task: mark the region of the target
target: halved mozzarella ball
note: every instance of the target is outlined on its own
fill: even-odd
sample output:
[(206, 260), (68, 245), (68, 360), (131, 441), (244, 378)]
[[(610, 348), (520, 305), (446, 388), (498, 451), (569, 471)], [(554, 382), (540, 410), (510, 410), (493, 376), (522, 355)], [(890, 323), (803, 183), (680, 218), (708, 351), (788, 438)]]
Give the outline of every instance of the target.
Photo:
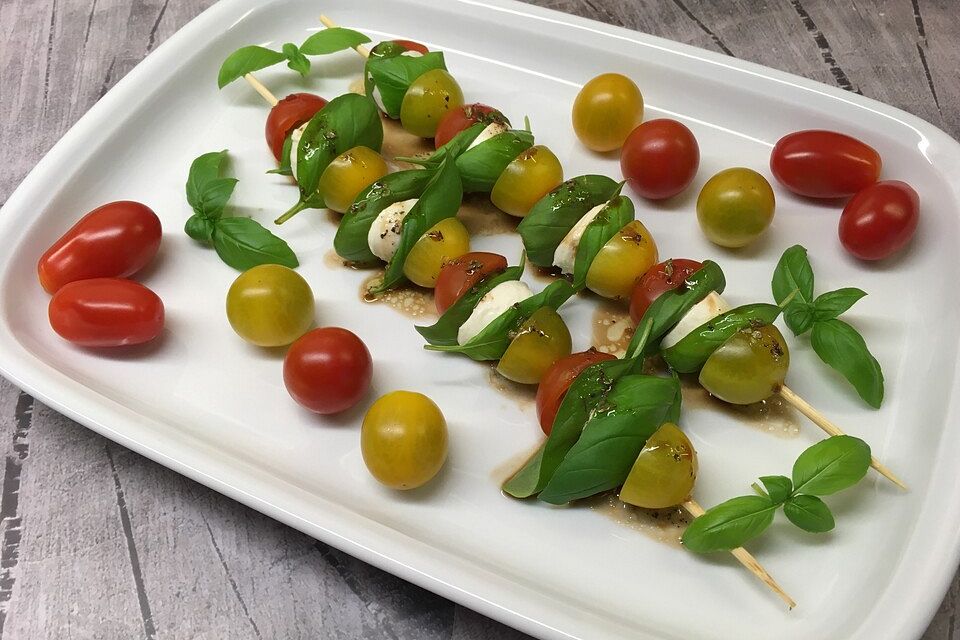
[(395, 253), (399, 244), (404, 218), (419, 199), (410, 199), (392, 204), (383, 209), (373, 222), (368, 232), (368, 245), (372, 253), (385, 262), (389, 262)]
[(668, 334), (661, 341), (661, 348), (669, 348), (700, 326), (714, 318), (732, 309), (716, 292), (710, 292), (706, 297), (691, 308)]
[(585, 213), (566, 235), (555, 250), (553, 264), (559, 268), (563, 274), (573, 274), (575, 265), (577, 249), (582, 236), (587, 227), (600, 212), (609, 204), (604, 202)]
[(294, 180), (297, 180), (298, 147), (308, 123), (305, 123), (299, 127), (298, 127), (291, 132), (291, 139), (289, 163)]
[(488, 140), (496, 136), (509, 130), (508, 126), (504, 123), (498, 122), (492, 122), (484, 128), (473, 142), (468, 146), (467, 150), (471, 149)]
[(482, 297), (468, 318), (458, 330), (458, 344), (463, 345), (476, 336), (499, 316), (513, 305), (532, 296), (532, 291), (526, 283), (519, 281), (507, 281), (498, 285)]

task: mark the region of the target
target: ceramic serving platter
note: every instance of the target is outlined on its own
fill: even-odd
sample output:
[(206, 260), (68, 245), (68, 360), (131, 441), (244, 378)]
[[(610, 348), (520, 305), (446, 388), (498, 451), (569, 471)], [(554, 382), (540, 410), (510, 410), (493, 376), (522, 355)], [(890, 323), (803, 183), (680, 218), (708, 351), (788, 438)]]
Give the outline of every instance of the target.
[[(117, 84), (43, 159), (4, 206), (0, 218), (0, 368), (5, 376), (60, 411), (115, 441), (351, 554), (540, 638), (589, 638), (886, 639), (918, 637), (939, 602), (957, 563), (960, 503), (957, 361), (960, 146), (941, 131), (910, 115), (860, 96), (763, 67), (631, 31), (508, 1), (346, 0), (223, 0), (184, 28)], [(498, 383), (489, 366), (423, 349), (412, 318), (387, 304), (366, 304), (358, 293), (367, 273), (345, 269), (330, 254), (336, 221), (323, 211), (306, 212), (279, 230), (296, 251), (317, 299), (317, 324), (346, 326), (364, 338), (375, 358), (374, 394), (400, 388), (425, 392), (443, 408), (450, 428), (450, 458), (435, 482), (403, 495), (380, 487), (366, 471), (359, 452), (359, 422), (368, 403), (330, 420), (309, 415), (288, 398), (281, 379), (282, 351), (250, 348), (231, 332), (224, 313), (225, 294), (236, 273), (181, 232), (190, 211), (182, 191), (190, 161), (200, 153), (228, 148), (239, 184), (232, 201), (237, 212), (267, 223), (296, 200), (296, 189), (280, 177), (265, 175), (272, 161), (262, 138), (266, 106), (244, 82), (216, 90), (217, 67), (229, 52), (245, 44), (299, 42), (318, 28), (320, 11), (376, 40), (407, 37), (443, 50), (468, 99), (498, 106), (516, 123), (529, 115), (537, 141), (554, 149), (569, 177), (589, 172), (620, 176), (616, 157), (589, 153), (576, 142), (569, 123), (570, 104), (583, 82), (603, 71), (621, 71), (637, 81), (647, 101), (647, 117), (670, 116), (685, 122), (700, 140), (703, 164), (690, 190), (661, 205), (637, 201), (638, 215), (654, 234), (662, 257), (712, 258), (725, 269), (732, 304), (769, 299), (772, 269), (784, 248), (802, 242), (810, 251), (820, 291), (856, 285), (870, 293), (850, 314), (887, 373), (887, 398), (881, 411), (868, 410), (845, 383), (817, 360), (806, 339), (792, 340), (791, 387), (873, 448), (911, 487), (906, 494), (876, 476), (829, 500), (839, 522), (834, 532), (815, 538), (779, 521), (750, 549), (800, 604), (791, 612), (728, 556), (698, 557), (669, 542), (678, 532), (598, 501), (563, 509), (503, 497), (498, 485), (542, 440), (529, 394)], [(838, 206), (813, 204), (778, 189), (776, 221), (760, 241), (744, 251), (727, 252), (705, 242), (694, 215), (695, 194), (710, 175), (727, 166), (750, 166), (766, 174), (770, 145), (787, 132), (806, 128), (838, 129), (870, 142), (885, 158), (884, 176), (909, 181), (922, 196), (922, 224), (908, 251), (877, 266), (847, 258), (836, 238)], [(168, 323), (162, 339), (146, 347), (106, 352), (77, 349), (56, 337), (46, 320), (47, 297), (35, 280), (36, 259), (81, 213), (117, 198), (143, 200), (161, 216), (165, 231), (160, 255), (142, 278), (166, 303)], [(787, 472), (798, 453), (822, 436), (811, 424), (774, 406), (763, 413), (728, 413), (690, 389), (682, 421), (701, 456), (696, 498), (706, 506), (744, 492), (757, 475)], [(278, 95), (305, 89), (333, 98), (361, 76), (362, 60), (351, 51), (316, 60), (307, 81), (280, 67), (259, 76)], [(520, 240), (495, 212), (473, 199), (474, 247), (520, 258)], [(563, 308), (577, 350), (590, 347), (598, 321), (598, 300), (581, 296)], [(623, 325), (601, 325), (599, 339), (616, 339)], [(526, 275), (536, 290), (546, 282)]]

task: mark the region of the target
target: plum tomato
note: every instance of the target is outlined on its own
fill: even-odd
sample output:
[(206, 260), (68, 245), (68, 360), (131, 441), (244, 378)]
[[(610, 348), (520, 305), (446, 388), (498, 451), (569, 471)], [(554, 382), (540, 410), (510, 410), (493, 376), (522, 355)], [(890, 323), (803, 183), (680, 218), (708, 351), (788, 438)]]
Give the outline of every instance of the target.
[(606, 152), (620, 148), (630, 133), (642, 120), (644, 103), (642, 95), (636, 84), (630, 79), (623, 75), (615, 73), (605, 73), (594, 78), (585, 84), (573, 103), (572, 118), (574, 130), (581, 143), (593, 151)]
[(114, 277), (119, 278), (131, 276), (149, 263), (157, 253), (162, 235), (161, 223), (156, 214), (147, 206), (134, 201), (119, 201), (102, 205), (82, 217), (40, 257), (37, 268), (39, 280), (43, 288), (51, 294), (69, 282), (94, 278)]
[(336, 157), (324, 170), (319, 179), (318, 190), (322, 195), (327, 208), (340, 213), (345, 213), (353, 203), (359, 193), (387, 174), (389, 170), (385, 160), (379, 153), (365, 146), (356, 146)]
[(288, 345), (308, 331), (314, 322), (315, 304), (313, 294), (307, 282), (298, 273), (284, 266), (273, 264), (266, 264), (251, 268), (236, 278), (227, 295), (226, 306), (227, 317), (234, 331), (247, 342), (258, 346), (271, 347)]
[(570, 332), (561, 316), (552, 307), (541, 307), (522, 323), (497, 366), (497, 371), (509, 380), (523, 384), (538, 384), (549, 368), (558, 360), (570, 354), (572, 344)]
[(649, 306), (664, 292), (676, 289), (683, 285), (690, 276), (701, 268), (702, 264), (696, 261), (682, 258), (677, 258), (664, 261), (651, 267), (637, 282), (632, 291), (630, 302), (630, 314), (634, 323), (638, 324)]
[(307, 122), (321, 109), (328, 103), (324, 98), (310, 93), (295, 93), (287, 96), (278, 102), (271, 110), (266, 121), (265, 133), (267, 144), (277, 161), (280, 161), (285, 140), (292, 130)]
[(372, 361), (370, 353), (363, 341), (353, 333), (345, 329), (336, 327), (326, 327), (312, 330), (302, 336), (292, 344), (284, 359), (283, 378), (287, 391), (300, 405), (311, 411), (325, 415), (338, 413), (356, 405), (369, 389), (372, 375)]
[(590, 349), (590, 350), (569, 355), (558, 360), (548, 369), (541, 379), (536, 396), (536, 407), (538, 418), (541, 428), (546, 435), (550, 435), (557, 412), (570, 386), (580, 373), (592, 365), (603, 361), (617, 359), (614, 355)]
[(112, 347), (145, 343), (159, 336), (164, 326), (164, 306), (160, 298), (151, 290), (137, 282), (116, 278), (95, 278), (68, 283), (60, 288), (51, 299), (48, 310), (49, 322), (56, 333), (66, 340), (83, 347)]
[(622, 174), (633, 190), (642, 197), (655, 200), (669, 198), (682, 192), (692, 181), (698, 171), (700, 156), (698, 144), (692, 132), (680, 122), (670, 119), (656, 119), (642, 123), (630, 133), (623, 146), (620, 159)]
[(556, 155), (548, 147), (536, 145), (524, 151), (508, 164), (495, 183), (490, 195), (492, 203), (506, 213), (518, 217), (524, 217), (532, 207), (537, 202), (563, 182), (563, 169)]
[(754, 241), (770, 224), (774, 216), (775, 200), (773, 191), (766, 179), (757, 172), (747, 168), (730, 168), (717, 173), (703, 187), (697, 200), (697, 215), (702, 231), (712, 243), (729, 248), (740, 248)]
[(696, 452), (688, 437), (673, 423), (664, 423), (645, 443), (620, 491), (619, 498), (623, 502), (646, 509), (661, 509), (681, 504), (690, 496), (697, 477), (698, 465)]
[(440, 221), (420, 237), (408, 254), (403, 266), (403, 273), (410, 281), (419, 286), (429, 288), (435, 287), (444, 263), (468, 252), (470, 248), (470, 235), (463, 223), (453, 216)]
[(433, 138), (441, 121), (450, 111), (458, 109), (464, 102), (462, 90), (456, 80), (445, 69), (432, 69), (419, 76), (409, 87), (401, 102), (400, 117), (402, 127), (408, 132), (424, 138)]
[(434, 291), (434, 295), (437, 311), (441, 315), (461, 297), (481, 281), (490, 276), (504, 271), (507, 267), (507, 261), (505, 257), (498, 254), (486, 252), (469, 252), (446, 262), (441, 268)]
[(600, 296), (612, 299), (628, 299), (637, 280), (658, 261), (658, 248), (651, 234), (639, 220), (633, 220), (616, 233), (598, 252), (588, 270), (586, 278), (586, 286)]
[(712, 395), (728, 403), (740, 405), (752, 404), (766, 399), (782, 387), (789, 365), (789, 351), (783, 336), (775, 325), (764, 325), (759, 327), (748, 327), (736, 333), (713, 352), (704, 364), (699, 375), (700, 384)]
[(824, 130), (806, 130), (788, 134), (778, 141), (771, 152), (770, 167), (775, 178), (787, 189), (799, 195), (815, 198), (833, 198), (849, 196), (878, 181), (882, 166), (881, 156), (872, 147), (848, 135)]
[(850, 199), (840, 216), (839, 235), (841, 243), (848, 252), (862, 260), (877, 260), (885, 258), (902, 249), (912, 238), (918, 225), (920, 204), (918, 195), (914, 189), (904, 182), (891, 180), (878, 182), (865, 188)]
[(435, 146), (438, 149), (464, 130), (477, 123), (488, 125), (494, 123), (499, 123), (509, 126), (509, 121), (499, 110), (481, 103), (465, 104), (449, 112), (441, 121), (437, 128), (436, 134), (434, 138)]
[(407, 391), (394, 391), (381, 397), (370, 407), (363, 420), (361, 430), (361, 452), (365, 465), (377, 481), (393, 489), (406, 490), (417, 488), (429, 482), (441, 469), (446, 459), (448, 444), (447, 428), (445, 418), (437, 405), (423, 394)]

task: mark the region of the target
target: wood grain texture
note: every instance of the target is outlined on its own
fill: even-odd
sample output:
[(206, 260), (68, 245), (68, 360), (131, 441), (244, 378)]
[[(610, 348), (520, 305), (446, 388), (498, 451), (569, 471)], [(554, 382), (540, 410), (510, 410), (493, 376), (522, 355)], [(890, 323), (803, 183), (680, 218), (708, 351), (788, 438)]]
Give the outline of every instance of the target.
[[(417, 588), (275, 522), (100, 437), (38, 403), (0, 379), (0, 449), (5, 463), (0, 501), (0, 638), (224, 638), (260, 640), (274, 638), (345, 638), (512, 640), (525, 636)], [(960, 138), (960, 14), (955, 0), (535, 0), (537, 4), (658, 35), (792, 72), (873, 97), (912, 112)], [(1, 0), (0, 11), (0, 202), (4, 201), (32, 167), (68, 128), (150, 51), (208, 5), (212, 0)], [(960, 584), (956, 579), (923, 640), (952, 640), (960, 627), (956, 615)]]

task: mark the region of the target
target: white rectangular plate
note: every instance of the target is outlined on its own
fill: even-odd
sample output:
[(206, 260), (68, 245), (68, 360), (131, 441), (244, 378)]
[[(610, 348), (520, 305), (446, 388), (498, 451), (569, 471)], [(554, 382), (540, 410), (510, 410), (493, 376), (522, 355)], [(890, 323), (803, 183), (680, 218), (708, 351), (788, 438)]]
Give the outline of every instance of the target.
[[(867, 410), (844, 382), (815, 359), (806, 339), (794, 340), (789, 384), (853, 433), (863, 437), (912, 487), (905, 495), (873, 474), (855, 489), (830, 500), (839, 521), (835, 533), (807, 536), (780, 522), (751, 549), (800, 603), (792, 613), (728, 557), (697, 557), (585, 508), (553, 508), (506, 499), (497, 489), (504, 463), (534, 448), (541, 438), (532, 408), (492, 388), (488, 366), (424, 351), (410, 320), (383, 305), (365, 305), (357, 294), (363, 275), (325, 261), (335, 229), (324, 212), (306, 212), (280, 231), (296, 249), (318, 301), (318, 324), (349, 326), (366, 341), (375, 357), (375, 393), (406, 387), (426, 393), (440, 404), (449, 421), (451, 448), (445, 471), (427, 488), (401, 495), (382, 488), (369, 476), (360, 457), (358, 427), (364, 406), (330, 421), (306, 414), (287, 397), (280, 378), (282, 354), (247, 347), (230, 331), (222, 307), (234, 273), (180, 230), (189, 213), (182, 190), (189, 162), (203, 152), (229, 147), (240, 182), (232, 203), (266, 224), (295, 200), (295, 188), (264, 172), (270, 162), (261, 134), (267, 109), (242, 81), (218, 92), (214, 77), (227, 53), (244, 44), (298, 42), (316, 28), (321, 5), (313, 1), (224, 0), (184, 28), (128, 75), (65, 136), (2, 208), (0, 363), (4, 375), (52, 406), (98, 432), (223, 493), (393, 573), (543, 638), (907, 638), (921, 634), (956, 567), (960, 518), (957, 453), (958, 238), (960, 145), (924, 121), (868, 99), (769, 69), (630, 31), (507, 1), (329, 0), (321, 9), (343, 24), (363, 30), (376, 39), (405, 36), (443, 50), (468, 99), (498, 106), (516, 122), (529, 114), (538, 141), (554, 148), (569, 177), (593, 171), (618, 177), (617, 159), (589, 154), (573, 139), (569, 108), (580, 84), (602, 71), (632, 75), (645, 93), (648, 117), (670, 115), (688, 123), (700, 140), (703, 161), (694, 186), (665, 206), (638, 202), (638, 215), (654, 233), (662, 255), (715, 259), (725, 268), (733, 303), (768, 299), (771, 272), (783, 248), (798, 242), (810, 248), (820, 291), (856, 284), (871, 294), (850, 313), (885, 368), (888, 398), (880, 411)], [(693, 212), (697, 191), (710, 175), (727, 166), (746, 165), (766, 173), (770, 145), (788, 131), (815, 127), (841, 130), (871, 142), (885, 158), (884, 176), (907, 180), (922, 194), (923, 220), (909, 251), (880, 265), (862, 265), (845, 256), (836, 238), (838, 207), (813, 205), (779, 190), (776, 222), (760, 242), (743, 252), (724, 252), (704, 241)], [(128, 197), (156, 209), (166, 227), (160, 257), (141, 278), (167, 303), (168, 324), (164, 339), (148, 348), (113, 353), (78, 350), (54, 336), (46, 320), (47, 297), (36, 283), (35, 260), (80, 214), (104, 202)], [(745, 491), (757, 475), (788, 472), (795, 455), (822, 435), (807, 423), (793, 439), (777, 438), (694, 404), (683, 421), (701, 455), (701, 474), (695, 497), (708, 505)], [(330, 97), (342, 93), (363, 68), (352, 51), (317, 60), (308, 88)], [(595, 300), (581, 297), (564, 309), (578, 349), (587, 348)], [(302, 86), (295, 74), (279, 68), (259, 74), (281, 96)], [(475, 247), (519, 256), (519, 237), (504, 235), (476, 238)]]

